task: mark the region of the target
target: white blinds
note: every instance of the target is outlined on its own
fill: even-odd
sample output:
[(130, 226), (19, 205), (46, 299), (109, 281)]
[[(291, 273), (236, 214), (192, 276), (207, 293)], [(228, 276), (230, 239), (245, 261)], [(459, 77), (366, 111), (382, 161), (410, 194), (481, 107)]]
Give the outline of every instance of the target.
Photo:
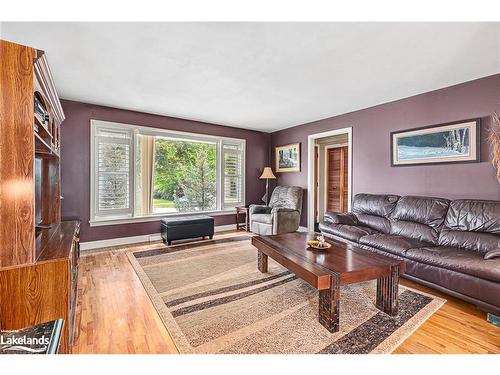
[(243, 159), (243, 145), (240, 143), (223, 143), (222, 147), (223, 161), (223, 202), (224, 208), (232, 207), (244, 204), (243, 193), (243, 179), (244, 175), (243, 170), (244, 170)]
[(131, 132), (125, 129), (115, 129), (97, 128), (95, 145), (96, 149), (96, 162), (95, 169), (97, 185), (96, 194), (96, 213), (109, 214), (124, 214), (132, 212), (131, 196), (132, 198), (132, 165), (131, 161), (132, 149), (132, 137)]

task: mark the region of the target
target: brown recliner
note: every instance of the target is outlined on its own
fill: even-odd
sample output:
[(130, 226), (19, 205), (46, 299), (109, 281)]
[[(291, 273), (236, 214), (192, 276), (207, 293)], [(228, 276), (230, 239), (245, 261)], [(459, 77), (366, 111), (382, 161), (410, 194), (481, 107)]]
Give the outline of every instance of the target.
[(473, 303), (483, 310), (500, 315), (500, 257), (488, 257), (500, 249), (500, 201), (464, 200), (449, 200), (441, 198), (386, 195), (358, 194), (354, 197), (352, 213), (339, 214), (335, 213), (327, 213), (319, 226), (322, 233), (327, 237), (354, 243), (361, 247), (374, 252), (405, 260), (407, 264), (406, 277)]

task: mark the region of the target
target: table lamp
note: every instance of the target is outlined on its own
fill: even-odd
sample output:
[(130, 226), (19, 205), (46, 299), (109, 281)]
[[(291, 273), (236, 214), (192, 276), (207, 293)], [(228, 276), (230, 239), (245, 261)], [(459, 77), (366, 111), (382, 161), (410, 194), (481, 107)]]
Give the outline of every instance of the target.
[(268, 204), (269, 194), (269, 179), (276, 179), (276, 177), (273, 173), (271, 167), (265, 167), (260, 177), (258, 178), (262, 179), (266, 179), (266, 192), (262, 199), (265, 203), (267, 207)]

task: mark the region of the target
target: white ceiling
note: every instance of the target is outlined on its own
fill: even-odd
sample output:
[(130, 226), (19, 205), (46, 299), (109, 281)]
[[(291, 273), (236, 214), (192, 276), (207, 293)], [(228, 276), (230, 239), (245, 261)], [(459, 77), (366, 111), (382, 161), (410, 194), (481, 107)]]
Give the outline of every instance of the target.
[(2, 38), (46, 50), (59, 94), (62, 98), (269, 132), (395, 100), (490, 75), (500, 73), (500, 23), (2, 23)]

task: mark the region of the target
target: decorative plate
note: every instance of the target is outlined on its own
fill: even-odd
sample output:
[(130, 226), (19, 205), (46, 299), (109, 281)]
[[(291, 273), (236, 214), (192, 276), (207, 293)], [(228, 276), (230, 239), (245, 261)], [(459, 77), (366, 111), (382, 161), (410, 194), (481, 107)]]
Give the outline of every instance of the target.
[(312, 248), (320, 250), (324, 250), (330, 248), (332, 245), (330, 243), (326, 242), (323, 243), (323, 246), (319, 246), (319, 241), (315, 240), (309, 240), (308, 242), (307, 240), (307, 245)]

